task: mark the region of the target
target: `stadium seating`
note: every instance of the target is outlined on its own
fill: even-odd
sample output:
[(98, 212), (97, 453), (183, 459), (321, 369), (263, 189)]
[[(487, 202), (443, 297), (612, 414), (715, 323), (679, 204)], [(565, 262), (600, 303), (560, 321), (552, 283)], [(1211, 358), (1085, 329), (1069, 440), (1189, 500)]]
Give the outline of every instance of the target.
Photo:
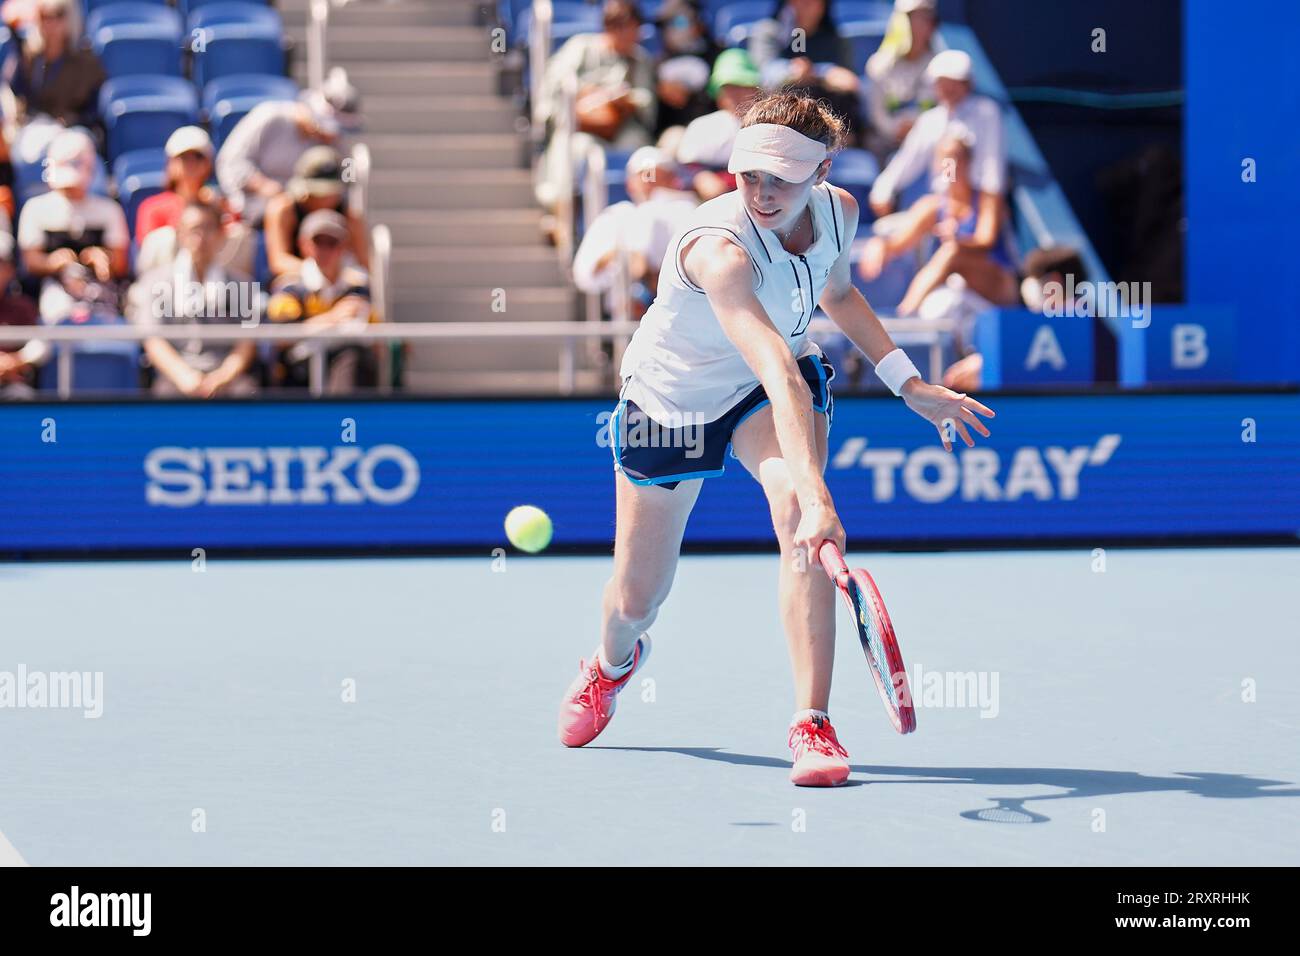
[(215, 78), (237, 74), (284, 74), (283, 30), (279, 14), (274, 9), (244, 0), (215, 0), (199, 7), (189, 15), (188, 26), (190, 35), (200, 39), (193, 61), (193, 79), (201, 88)]
[[(88, 17), (92, 14), (100, 9), (121, 4), (125, 0), (82, 0), (83, 9)], [(137, 2), (153, 6), (168, 6), (168, 0), (132, 0), (132, 2)]]
[(99, 108), (107, 134), (107, 152), (110, 162), (126, 151), (164, 145), (168, 137), (177, 127), (199, 123), (198, 96), (192, 84), (182, 78), (165, 76), (124, 76), (107, 80), (99, 93)]
[[(551, 33), (551, 50), (556, 50), (573, 36), (582, 33), (600, 32), (603, 28), (601, 8), (586, 3), (567, 0), (557, 0), (552, 4), (553, 18)], [(527, 45), (532, 21), (532, 10), (530, 5), (521, 9), (517, 15), (514, 32), (516, 45)]]
[(854, 196), (862, 211), (861, 220), (869, 220), (871, 216), (868, 201), (870, 189), (880, 171), (878, 162), (872, 154), (864, 149), (847, 148), (834, 155), (829, 179), (833, 184), (844, 189)]
[[(194, 11), (202, 8), (214, 2), (226, 2), (226, 0), (176, 0), (178, 9), (187, 18)], [(269, 5), (270, 0), (245, 0), (256, 5)], [(110, 2), (116, 2), (116, 0), (110, 0)]]
[(147, 198), (164, 190), (166, 183), (166, 169), (167, 158), (164, 150), (160, 148), (149, 148), (122, 153), (113, 164), (113, 178), (117, 185), (117, 197), (126, 214), (129, 230), (134, 241), (136, 220), (139, 205)]
[(181, 74), (182, 19), (174, 9), (154, 3), (127, 0), (99, 6), (88, 16), (86, 28), (93, 49), (110, 77), (139, 74), (159, 74), (177, 76)]
[(718, 8), (711, 18), (714, 39), (723, 46), (743, 45), (754, 25), (772, 16), (773, 6), (770, 0), (740, 0)]
[(298, 94), (297, 85), (292, 79), (278, 75), (254, 74), (234, 74), (213, 79), (204, 87), (202, 101), (203, 113), (207, 117), (211, 136), (215, 146), (219, 149), (230, 132), (242, 117), (259, 103), (270, 100), (294, 100)]

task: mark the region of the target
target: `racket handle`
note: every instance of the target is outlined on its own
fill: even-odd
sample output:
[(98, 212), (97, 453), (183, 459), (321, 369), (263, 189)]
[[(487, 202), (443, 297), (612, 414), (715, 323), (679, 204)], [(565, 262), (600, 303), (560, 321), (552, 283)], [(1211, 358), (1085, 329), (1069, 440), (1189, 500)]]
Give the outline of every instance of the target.
[(848, 568), (841, 553), (835, 543), (829, 539), (824, 541), (818, 550), (818, 558), (822, 567), (833, 580), (837, 580), (842, 576), (848, 577)]

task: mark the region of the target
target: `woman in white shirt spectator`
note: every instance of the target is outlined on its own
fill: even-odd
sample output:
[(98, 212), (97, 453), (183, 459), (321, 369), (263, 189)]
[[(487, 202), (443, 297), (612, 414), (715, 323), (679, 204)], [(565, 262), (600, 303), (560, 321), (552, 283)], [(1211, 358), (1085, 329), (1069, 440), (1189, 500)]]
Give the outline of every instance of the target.
[(27, 201), (19, 217), (17, 239), (27, 274), (43, 280), (39, 306), (43, 323), (52, 324), (66, 320), (76, 311), (102, 303), (99, 294), (90, 294), (92, 287), (103, 293), (128, 273), (129, 234), (123, 210), (113, 199), (88, 193), (98, 161), (92, 139), (83, 130), (75, 129), (62, 131), (48, 146), (46, 178), (51, 191)]

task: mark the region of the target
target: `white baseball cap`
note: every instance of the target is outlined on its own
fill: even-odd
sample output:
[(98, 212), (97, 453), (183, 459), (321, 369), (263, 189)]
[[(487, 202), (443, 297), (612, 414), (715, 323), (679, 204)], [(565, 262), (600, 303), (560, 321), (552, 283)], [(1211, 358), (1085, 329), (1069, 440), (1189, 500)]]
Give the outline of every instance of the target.
[(46, 151), (44, 178), (49, 187), (53, 189), (67, 188), (77, 186), (88, 188), (95, 175), (96, 153), (94, 143), (90, 136), (81, 129), (65, 129), (52, 139)]
[(942, 78), (968, 82), (971, 76), (972, 68), (972, 62), (969, 54), (960, 50), (951, 49), (939, 53), (934, 56), (927, 67), (926, 74), (931, 81)]
[(173, 158), (183, 153), (192, 151), (201, 153), (210, 158), (213, 154), (213, 145), (208, 133), (198, 126), (183, 126), (174, 131), (165, 143), (165, 153), (169, 158)]
[(903, 14), (908, 14), (915, 11), (922, 10), (936, 11), (936, 0), (895, 0), (894, 8), (896, 12)]

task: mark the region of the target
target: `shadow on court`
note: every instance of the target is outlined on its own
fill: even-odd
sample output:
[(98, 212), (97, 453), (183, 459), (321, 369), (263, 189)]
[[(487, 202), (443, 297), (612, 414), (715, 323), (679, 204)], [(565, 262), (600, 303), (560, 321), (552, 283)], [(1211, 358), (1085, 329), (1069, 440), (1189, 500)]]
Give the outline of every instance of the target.
[[(1066, 792), (1048, 795), (989, 797), (993, 805), (959, 813), (962, 818), (985, 822), (1023, 824), (1051, 822), (1049, 817), (1026, 808), (1025, 803), (1041, 804), (1050, 801), (1141, 793), (1182, 792), (1215, 799), (1252, 799), (1268, 797), (1300, 797), (1300, 788), (1266, 789), (1291, 783), (1236, 774), (1180, 772), (1173, 776), (1152, 776), (1132, 772), (1052, 768), (895, 767), (851, 764), (852, 773), (878, 777), (907, 779), (850, 780), (847, 785), (916, 785), (961, 783), (982, 786), (1014, 787), (1043, 786), (1058, 788)], [(789, 769), (789, 761), (771, 757), (727, 752), (720, 748), (690, 747), (598, 747), (590, 749), (669, 753), (744, 766)]]

